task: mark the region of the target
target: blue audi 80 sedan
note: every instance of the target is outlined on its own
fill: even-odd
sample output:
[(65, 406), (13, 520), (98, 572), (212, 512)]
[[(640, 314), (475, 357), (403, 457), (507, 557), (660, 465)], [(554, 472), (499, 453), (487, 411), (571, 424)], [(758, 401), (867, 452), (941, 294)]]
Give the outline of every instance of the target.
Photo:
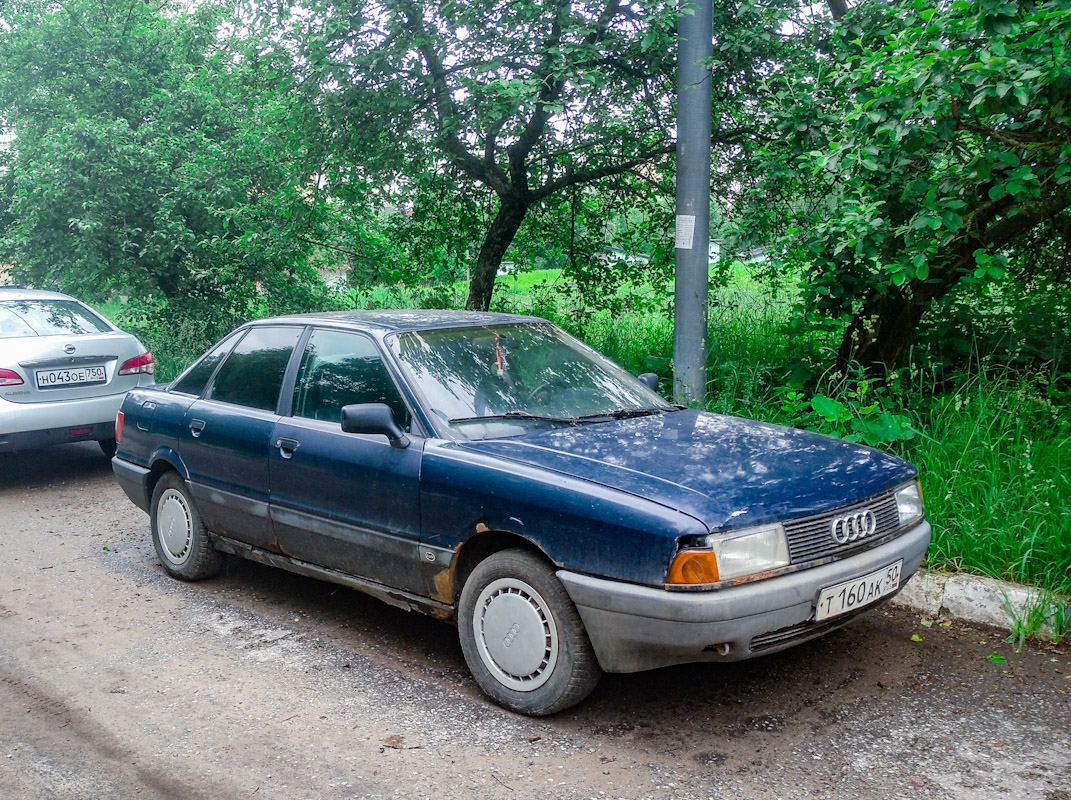
[(591, 692), (603, 672), (630, 672), (687, 662), (740, 660), (779, 650), (835, 629), (898, 592), (919, 566), (931, 538), (915, 469), (905, 461), (867, 447), (802, 431), (670, 405), (653, 390), (653, 375), (636, 378), (554, 326), (536, 317), (447, 311), (367, 311), (291, 316), (250, 322), (223, 339), (169, 385), (132, 389), (118, 414), (114, 473), (130, 499), (150, 514), (153, 545), (166, 572), (185, 581), (213, 576), (228, 553), (359, 589), (395, 605), (455, 621), (465, 659), (480, 688), (499, 704), (525, 714), (549, 714), (578, 703)]

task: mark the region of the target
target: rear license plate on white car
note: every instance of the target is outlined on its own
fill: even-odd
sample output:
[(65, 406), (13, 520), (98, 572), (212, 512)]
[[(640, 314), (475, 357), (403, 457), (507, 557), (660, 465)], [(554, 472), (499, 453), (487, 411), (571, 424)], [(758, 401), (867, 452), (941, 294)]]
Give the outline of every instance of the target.
[(36, 378), (38, 389), (49, 389), (80, 385), (98, 384), (106, 382), (106, 375), (104, 366), (87, 366), (89, 367), (67, 368), (40, 370), (36, 371)]
[(865, 575), (825, 588), (820, 592), (814, 620), (819, 621), (840, 615), (869, 604), (896, 591), (899, 587), (903, 560)]

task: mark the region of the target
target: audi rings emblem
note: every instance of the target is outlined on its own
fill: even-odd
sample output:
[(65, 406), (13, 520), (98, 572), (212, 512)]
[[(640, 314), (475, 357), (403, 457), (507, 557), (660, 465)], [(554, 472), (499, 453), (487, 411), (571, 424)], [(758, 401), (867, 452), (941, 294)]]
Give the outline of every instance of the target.
[(864, 509), (834, 518), (831, 523), (831, 533), (834, 540), (837, 544), (843, 545), (869, 536), (876, 532), (878, 525), (875, 514), (869, 509)]

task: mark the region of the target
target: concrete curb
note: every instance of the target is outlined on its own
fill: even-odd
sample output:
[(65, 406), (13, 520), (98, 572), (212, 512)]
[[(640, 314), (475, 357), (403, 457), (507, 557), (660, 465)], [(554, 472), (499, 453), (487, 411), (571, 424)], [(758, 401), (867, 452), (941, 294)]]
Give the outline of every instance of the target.
[[(921, 569), (890, 602), (913, 609), (928, 617), (946, 617), (1014, 631), (1017, 624), (1027, 624), (1031, 614), (1044, 616), (1037, 634), (1040, 638), (1053, 639), (1054, 622), (1059, 617), (1058, 600), (1031, 587), (978, 576), (939, 573)], [(1071, 611), (1071, 603), (1064, 602), (1062, 616), (1065, 626)]]

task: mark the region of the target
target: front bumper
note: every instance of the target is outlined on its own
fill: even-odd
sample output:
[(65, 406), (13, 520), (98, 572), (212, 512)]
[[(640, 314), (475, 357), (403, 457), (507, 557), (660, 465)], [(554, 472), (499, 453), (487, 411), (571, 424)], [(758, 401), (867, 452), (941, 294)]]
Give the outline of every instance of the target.
[[(89, 398), (45, 402), (15, 403), (0, 398), (0, 453), (37, 448), (74, 441), (113, 439), (115, 418), (125, 396), (125, 392)], [(70, 431), (90, 427), (91, 432), (74, 435)]]
[(601, 667), (608, 672), (633, 672), (689, 662), (741, 660), (780, 650), (838, 628), (877, 603), (822, 622), (814, 622), (816, 602), (821, 589), (863, 575), (903, 559), (900, 587), (916, 572), (926, 552), (931, 537), (931, 525), (924, 520), (900, 536), (877, 547), (834, 562), (772, 578), (705, 592), (677, 592), (613, 581), (565, 571), (557, 574), (581, 615)]

